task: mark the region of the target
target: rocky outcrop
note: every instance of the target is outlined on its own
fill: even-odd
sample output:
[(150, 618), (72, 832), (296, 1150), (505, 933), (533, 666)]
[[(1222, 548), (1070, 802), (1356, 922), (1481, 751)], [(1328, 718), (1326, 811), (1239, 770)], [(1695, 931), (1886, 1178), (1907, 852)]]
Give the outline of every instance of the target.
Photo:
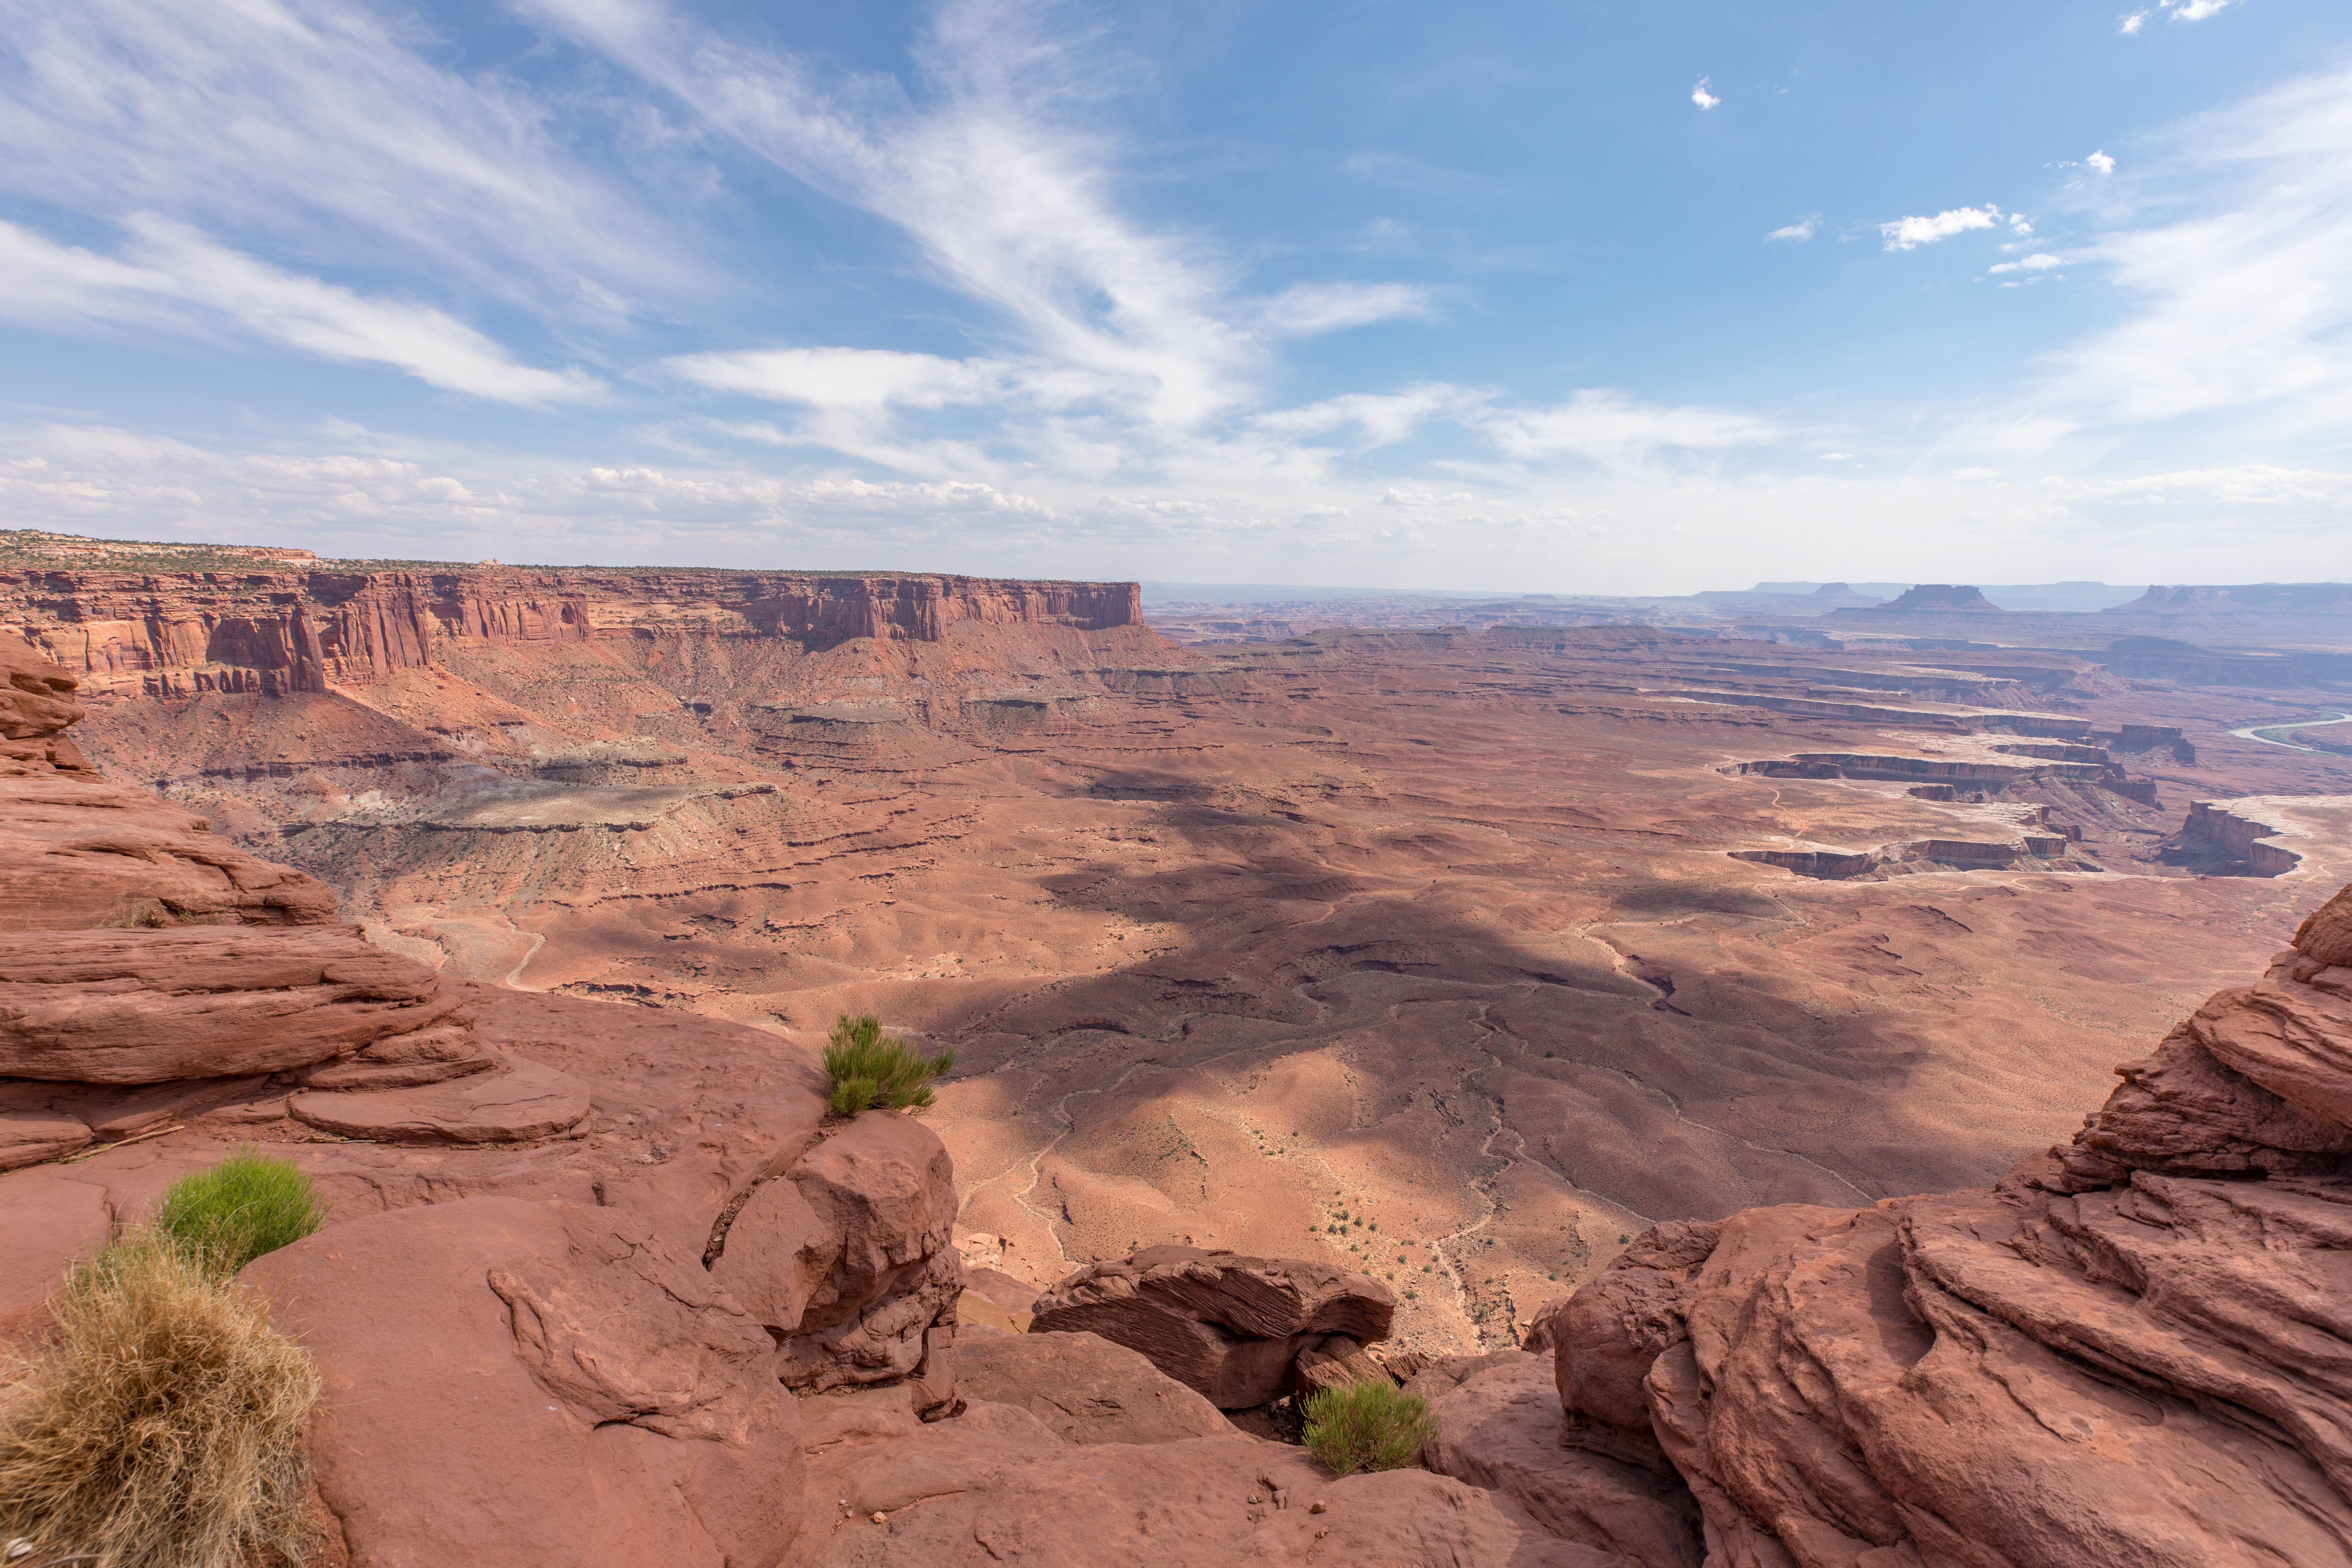
[(1292, 1259), (1265, 1259), (1183, 1247), (1147, 1247), (1126, 1259), (1100, 1262), (1068, 1277), (1037, 1299), (1030, 1332), (1088, 1331), (1139, 1352), (1164, 1373), (1192, 1388), (1221, 1409), (1244, 1409), (1268, 1403), (1289, 1393), (1297, 1359), (1331, 1335), (1346, 1336), (1357, 1345), (1386, 1338), (1394, 1314), (1394, 1299), (1385, 1286), (1367, 1276), (1325, 1264)]
[(334, 918), (332, 891), (306, 874), (258, 860), (211, 832), (206, 821), (139, 790), (101, 779), (66, 732), (86, 715), (76, 699), (77, 676), (0, 637), (0, 931), (78, 931), (99, 925), (187, 920), (248, 924), (312, 923)]
[(465, 1001), (423, 964), (369, 944), (356, 928), (332, 923), (333, 895), (312, 879), (250, 858), (215, 837), (202, 821), (95, 774), (63, 734), (81, 715), (70, 673), (10, 654), (0, 721), (15, 749), (0, 772), (0, 916), (12, 929), (0, 935), (0, 1171), (32, 1164), (237, 1100), (257, 1121), (282, 1115), (326, 1132), (380, 1142), (515, 1143), (565, 1134), (589, 1115), (588, 1089), (558, 1069), (503, 1054), (481, 1040)]
[(789, 1386), (806, 1393), (916, 1376), (934, 1390), (922, 1413), (940, 1415), (953, 1408), (955, 1303), (962, 1289), (961, 1262), (950, 1239), (957, 1206), (950, 1160), (936, 1134), (908, 1115), (869, 1110), (817, 1144), (780, 1175), (751, 1189), (722, 1221), (707, 1258), (713, 1276), (782, 1345), (777, 1374)]
[[(1708, 1565), (1980, 1565), (2352, 1563), (2352, 894), (2349, 888), (2311, 917), (2258, 984), (2217, 994), (2126, 1079), (2072, 1143), (2021, 1164), (1994, 1190), (1890, 1200), (1857, 1212), (1785, 1206), (1646, 1231), (1590, 1285), (1542, 1312), (1536, 1335), (1552, 1347), (1567, 1454), (1601, 1455), (1679, 1478), (1704, 1515)], [(1587, 1512), (1571, 1532), (1635, 1556), (1624, 1526)]]
[(1456, 1382), (1442, 1365), (1409, 1382), (1407, 1391), (1427, 1398), (1439, 1432), (1424, 1458), (1428, 1468), (1509, 1497), (1551, 1531), (1566, 1539), (1604, 1542), (1640, 1568), (1695, 1568), (1704, 1557), (1702, 1523), (1696, 1502), (1670, 1468), (1561, 1443), (1561, 1406), (1549, 1358), (1509, 1350), (1482, 1357), (1454, 1358), (1473, 1363)]
[(2209, 871), (2236, 871), (2262, 877), (2277, 877), (2294, 869), (2302, 861), (2302, 855), (2273, 840), (2282, 831), (2230, 805), (2215, 802), (2192, 802), (2181, 830), (2174, 841), (2181, 850), (2181, 861)]
[(10, 634), (99, 689), (131, 695), (313, 691), (436, 664), (437, 649), (452, 644), (490, 647), (686, 632), (794, 640), (815, 647), (867, 637), (937, 643), (959, 624), (1050, 626), (1097, 631), (1141, 624), (1139, 587), (1132, 584), (1004, 580), (923, 574), (837, 574), (464, 566), (373, 570), (332, 563), (189, 571), (176, 557), (158, 556), (152, 570), (125, 570), (137, 557), (100, 564), (62, 555), (47, 569), (22, 555), (0, 568), (0, 641)]

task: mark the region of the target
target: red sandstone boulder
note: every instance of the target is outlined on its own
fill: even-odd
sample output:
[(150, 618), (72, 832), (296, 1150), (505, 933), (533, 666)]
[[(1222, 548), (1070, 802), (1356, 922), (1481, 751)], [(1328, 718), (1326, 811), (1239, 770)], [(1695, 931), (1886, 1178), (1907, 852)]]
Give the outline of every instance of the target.
[(1266, 1403), (1288, 1392), (1294, 1360), (1327, 1335), (1344, 1334), (1360, 1343), (1385, 1339), (1391, 1329), (1395, 1301), (1384, 1285), (1368, 1276), (1324, 1264), (1291, 1259), (1265, 1259), (1173, 1246), (1146, 1248), (1127, 1260), (1099, 1262), (1064, 1279), (1037, 1300), (1031, 1332), (1087, 1331), (1142, 1353), (1163, 1372), (1199, 1392), (1222, 1409), (1241, 1409)]
[(63, 731), (86, 715), (72, 695), (79, 682), (71, 673), (5, 637), (0, 637), (0, 777), (61, 772), (95, 774), (77, 747), (64, 738)]
[(952, 1351), (955, 1300), (962, 1289), (961, 1262), (950, 1238), (957, 1206), (951, 1161), (934, 1132), (912, 1117), (891, 1111), (868, 1111), (814, 1146), (777, 1177), (755, 1187), (727, 1226), (710, 1262), (712, 1277), (782, 1341), (778, 1373), (790, 1387), (811, 1392), (927, 1373), (943, 1402), (953, 1395), (953, 1378), (929, 1363)]
[(1294, 1358), (1291, 1394), (1301, 1400), (1318, 1392), (1344, 1387), (1361, 1382), (1395, 1382), (1389, 1370), (1367, 1353), (1361, 1346), (1346, 1335), (1332, 1335), (1301, 1348)]
[(489, 1198), (409, 1208), (342, 1223), (249, 1265), (244, 1278), (272, 1297), (274, 1321), (317, 1356), (326, 1387), (309, 1437), (319, 1489), (354, 1563), (402, 1568), (478, 1563), (509, 1568), (635, 1568), (648, 1563), (699, 1568), (765, 1568), (782, 1559), (800, 1517), (800, 1424), (794, 1401), (774, 1382), (772, 1341), (694, 1265), (621, 1211)]
[(1060, 1332), (1041, 1334), (968, 1332), (959, 1336), (959, 1393), (969, 1401), (1016, 1405), (1032, 1413), (1062, 1441), (1079, 1445), (1160, 1443), (1205, 1436), (1240, 1436), (1222, 1413), (1196, 1392), (1162, 1373), (1141, 1355), (1088, 1332)]

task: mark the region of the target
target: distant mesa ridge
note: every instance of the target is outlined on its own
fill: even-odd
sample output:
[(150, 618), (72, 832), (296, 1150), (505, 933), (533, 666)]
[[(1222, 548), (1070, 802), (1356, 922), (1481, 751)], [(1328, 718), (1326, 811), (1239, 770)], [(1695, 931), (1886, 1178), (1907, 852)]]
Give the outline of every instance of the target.
[(388, 566), (306, 559), (308, 552), (151, 545), (84, 556), (76, 547), (112, 542), (0, 534), (0, 624), (85, 679), (85, 689), (172, 696), (207, 691), (325, 691), (331, 682), (368, 681), (433, 664), (438, 645), (536, 643), (682, 632), (790, 638), (822, 647), (866, 637), (937, 643), (957, 624), (1008, 624), (1098, 631), (1142, 624), (1138, 584), (998, 579), (933, 574), (838, 574), (676, 569), (472, 567), (443, 563)]
[(2267, 584), (2221, 585), (2176, 584), (2150, 586), (2141, 597), (2109, 608), (2105, 613), (2123, 615), (2200, 615), (2237, 613), (2352, 613), (2352, 584), (2329, 583)]

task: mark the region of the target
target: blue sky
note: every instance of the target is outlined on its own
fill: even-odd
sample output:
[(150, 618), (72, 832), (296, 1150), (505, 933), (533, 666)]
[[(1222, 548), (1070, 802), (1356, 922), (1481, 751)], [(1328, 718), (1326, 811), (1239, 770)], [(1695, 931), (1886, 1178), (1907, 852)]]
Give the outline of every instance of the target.
[(0, 0), (0, 514), (7, 524), (138, 537), (303, 543), (333, 554), (562, 562), (897, 567), (1031, 574), (1607, 593), (1684, 592), (1777, 579), (2232, 581), (2352, 577), (2352, 11), (2335, 0), (2006, 4), (1493, 3), (761, 5), (540, 0), (429, 7), (338, 0)]

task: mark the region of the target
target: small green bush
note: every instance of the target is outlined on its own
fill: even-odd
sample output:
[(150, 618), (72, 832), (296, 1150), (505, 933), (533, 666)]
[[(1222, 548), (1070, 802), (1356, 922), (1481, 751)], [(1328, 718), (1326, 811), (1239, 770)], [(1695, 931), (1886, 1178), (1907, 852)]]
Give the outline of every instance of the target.
[(327, 1215), (310, 1176), (287, 1161), (264, 1156), (251, 1147), (240, 1147), (215, 1167), (180, 1178), (166, 1188), (155, 1215), (155, 1226), (190, 1254), (225, 1274), (232, 1274), (255, 1258), (317, 1231)]
[(1387, 1470), (1417, 1464), (1423, 1447), (1436, 1436), (1436, 1424), (1422, 1396), (1405, 1394), (1391, 1382), (1377, 1378), (1311, 1394), (1306, 1403), (1304, 1445), (1339, 1477), (1359, 1470)]
[(854, 1019), (845, 1013), (837, 1017), (823, 1056), (824, 1067), (833, 1081), (830, 1102), (835, 1112), (847, 1115), (876, 1107), (914, 1110), (934, 1103), (929, 1081), (951, 1069), (956, 1057), (950, 1047), (929, 1058), (911, 1049), (903, 1039), (883, 1036), (879, 1017), (870, 1012)]

